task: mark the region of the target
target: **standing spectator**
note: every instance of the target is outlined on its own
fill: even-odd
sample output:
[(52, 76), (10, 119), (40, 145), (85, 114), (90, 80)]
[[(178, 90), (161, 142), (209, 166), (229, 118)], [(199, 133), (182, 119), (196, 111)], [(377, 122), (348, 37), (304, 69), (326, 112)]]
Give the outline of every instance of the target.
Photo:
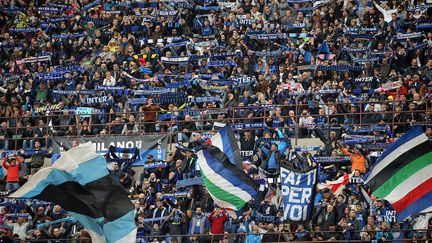
[(213, 240), (217, 242), (223, 239), (224, 229), (224, 225), (227, 220), (228, 220), (228, 216), (218, 207), (215, 207), (214, 211), (208, 216), (208, 219), (210, 223), (210, 234), (214, 235)]
[(9, 140), (12, 136), (12, 134), (9, 128), (9, 126), (7, 122), (3, 122), (1, 123), (0, 136), (0, 145), (3, 150), (8, 150), (9, 148)]
[(366, 171), (366, 166), (367, 162), (366, 158), (362, 153), (359, 147), (357, 147), (357, 146), (353, 148), (353, 153), (352, 153), (348, 151), (349, 147), (348, 145), (347, 148), (340, 146), (340, 148), (343, 154), (350, 156), (352, 161), (351, 166), (351, 171), (359, 170), (363, 175)]
[(6, 226), (14, 227), (13, 228), (13, 235), (17, 235), (19, 240), (25, 240), (26, 238), (26, 234), (30, 224), (27, 222), (26, 218), (22, 217), (18, 217), (17, 222), (14, 223), (12, 220), (8, 221), (6, 221)]
[(147, 105), (146, 105), (142, 107), (142, 111), (144, 112), (144, 120), (143, 118), (144, 124), (144, 132), (147, 133), (151, 133), (155, 132), (155, 128), (159, 109), (159, 107), (157, 104), (153, 103), (153, 99), (151, 98), (150, 97), (147, 101)]
[(194, 216), (191, 218), (189, 228), (189, 232), (187, 232), (191, 235), (196, 234), (204, 234), (205, 231), (207, 227), (208, 221), (207, 223), (207, 219), (202, 213), (202, 209), (199, 207), (197, 207)]
[(6, 188), (4, 188), (8, 191), (15, 191), (19, 189), (20, 185), (20, 179), (19, 174), (21, 163), (23, 162), (23, 158), (18, 156), (13, 157), (15, 158), (10, 158), (6, 155), (2, 163), (3, 168), (7, 170), (6, 181)]
[(42, 150), (41, 145), (39, 141), (35, 141), (34, 145), (35, 147), (34, 151), (32, 151), (33, 154), (30, 159), (30, 174), (33, 175), (40, 170), (43, 165), (44, 165), (45, 159), (46, 158), (50, 158), (52, 154), (51, 155), (51, 150), (45, 151)]
[(271, 223), (267, 225), (267, 230), (265, 234), (264, 234), (261, 242), (278, 242), (279, 240), (279, 235), (276, 231), (274, 226), (275, 225)]

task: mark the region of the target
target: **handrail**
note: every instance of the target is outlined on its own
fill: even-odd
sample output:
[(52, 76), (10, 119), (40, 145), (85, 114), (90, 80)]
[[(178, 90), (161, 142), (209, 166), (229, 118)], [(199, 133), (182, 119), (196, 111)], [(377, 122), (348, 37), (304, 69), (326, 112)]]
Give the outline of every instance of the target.
[[(252, 121), (260, 123), (265, 123), (270, 118), (276, 107), (283, 108), (287, 106), (276, 105), (272, 106), (258, 106), (238, 107), (222, 108), (228, 110), (234, 116), (229, 118), (215, 118), (205, 119), (202, 115), (192, 121), (204, 125), (204, 121), (212, 123), (216, 122), (236, 124), (241, 124), (245, 121)], [(105, 123), (95, 123), (91, 124), (92, 128), (97, 127), (101, 129), (107, 128), (108, 134), (117, 136), (120, 134), (112, 134), (112, 126), (122, 126), (132, 123), (122, 122), (113, 125), (113, 117), (124, 117), (127, 115), (133, 115), (137, 117), (136, 122), (139, 126), (140, 133), (130, 134), (133, 135), (148, 134), (143, 132), (143, 126), (147, 124), (173, 126), (179, 126), (186, 121), (182, 120), (178, 121), (167, 121), (145, 122), (144, 119), (145, 112), (120, 112), (116, 113), (99, 113), (89, 114), (92, 116), (108, 116), (109, 120)], [(54, 119), (62, 116), (62, 114), (51, 113), (37, 118), (44, 120), (44, 124), (41, 126), (32, 127), (32, 129), (39, 128), (46, 131), (43, 138), (48, 146), (47, 140), (53, 137), (53, 132), (61, 130), (65, 131), (70, 126), (77, 132), (82, 125), (78, 124), (71, 125), (49, 125), (48, 123)], [(400, 114), (407, 114), (411, 113), (425, 115), (430, 113), (429, 100), (425, 102), (425, 109), (421, 110), (396, 112), (394, 108), (390, 111), (380, 112), (380, 114), (387, 114), (391, 115), (391, 122), (381, 125), (388, 125), (393, 134), (397, 125), (414, 125), (409, 122), (401, 122), (395, 121), (395, 115)], [(296, 111), (294, 116), (281, 115), (280, 118), (286, 119), (291, 118), (294, 120), (294, 137), (296, 142), (299, 137), (298, 130), (302, 128), (311, 128), (308, 126), (300, 126), (299, 121), (302, 116), (298, 111), (303, 107), (311, 106), (307, 104), (299, 104), (297, 105), (291, 105), (291, 109)], [(337, 116), (344, 117), (348, 115), (354, 115), (358, 116), (359, 123), (337, 123), (345, 125), (354, 126), (376, 125), (376, 123), (363, 123), (362, 121), (365, 115), (377, 114), (374, 112), (366, 112), (359, 109), (356, 113), (344, 112), (339, 112), (335, 114), (325, 115), (328, 119), (333, 116)], [(2, 130), (10, 130), (12, 137), (3, 139), (4, 140), (14, 142), (14, 149), (17, 149), (19, 141), (33, 139), (38, 139), (38, 137), (32, 138), (20, 138), (19, 135), (24, 131), (24, 127), (13, 126)], [(250, 111), (256, 109), (261, 109), (263, 115), (250, 118), (238, 116), (236, 113), (243, 111)], [(157, 133), (175, 135), (183, 131), (166, 130), (162, 129)], [(220, 112), (220, 108), (212, 109), (197, 109), (192, 111), (198, 114), (214, 110)], [(25, 119), (30, 117), (0, 117), (3, 119), (15, 119), (15, 125), (22, 121), (18, 119)], [(198, 129), (188, 132), (211, 132), (212, 130), (196, 128)], [(415, 124), (420, 124), (429, 125), (432, 121), (427, 121), (419, 122), (417, 120)], [(79, 117), (69, 113), (70, 120)], [(389, 102), (375, 102), (373, 104), (386, 104)], [(316, 114), (307, 116), (313, 118), (320, 116)], [(264, 128), (254, 128), (254, 130), (261, 130)], [(180, 112), (186, 111), (171, 111), (171, 113)], [(98, 136), (96, 135), (87, 135), (87, 137)], [(328, 106), (335, 103), (327, 103)], [(321, 107), (318, 103), (315, 107)], [(347, 103), (338, 103), (340, 104), (347, 105)], [(364, 102), (370, 105), (371, 102)], [(359, 105), (364, 104), (360, 101)], [(78, 136), (68, 136), (71, 137), (80, 137)]]

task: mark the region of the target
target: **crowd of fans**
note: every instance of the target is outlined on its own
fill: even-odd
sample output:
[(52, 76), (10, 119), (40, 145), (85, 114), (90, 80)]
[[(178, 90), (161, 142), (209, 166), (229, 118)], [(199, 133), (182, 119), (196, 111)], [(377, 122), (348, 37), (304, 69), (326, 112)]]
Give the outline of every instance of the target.
[[(51, 136), (97, 136), (143, 134), (169, 131), (176, 142), (189, 143), (189, 149), (202, 143), (206, 133), (217, 129), (219, 123), (229, 123), (236, 128), (245, 161), (244, 170), (259, 182), (264, 180), (261, 170), (275, 176), (281, 163), (305, 170), (316, 162), (308, 151), (298, 151), (288, 143), (283, 149), (259, 138), (318, 137), (324, 144), (316, 154), (333, 157), (343, 154), (349, 156), (349, 163), (329, 163), (321, 168), (321, 179), (335, 180), (345, 173), (356, 173), (341, 195), (335, 195), (327, 190), (320, 190), (316, 196), (313, 220), (303, 225), (289, 225), (280, 220), (281, 210), (272, 189), (264, 182), (259, 198), (246, 207), (241, 217), (235, 219), (223, 210), (216, 208), (202, 184), (179, 188), (176, 183), (181, 180), (200, 176), (197, 158), (191, 151), (177, 149), (163, 165), (147, 169), (138, 177), (131, 168), (112, 164), (109, 168), (136, 201), (138, 236), (151, 242), (166, 241), (208, 242), (210, 235), (221, 234), (217, 240), (254, 242), (302, 240), (356, 240), (416, 238), (430, 238), (430, 232), (417, 233), (412, 227), (432, 228), (432, 223), (422, 216), (398, 223), (382, 216), (392, 207), (379, 199), (369, 205), (359, 190), (362, 180), (386, 143), (418, 124), (425, 126), (425, 131), (431, 136), (432, 59), (431, 55), (432, 37), (431, 5), (425, 0), (399, 1), (339, 0), (320, 1), (290, 0), (225, 1), (187, 0), (149, 2), (104, 0), (96, 1), (5, 0), (0, 2), (0, 123), (0, 148), (7, 150), (25, 149), (27, 153), (5, 157), (3, 164), (5, 178), (1, 186), (13, 192), (30, 176), (42, 168), (44, 159), (51, 156), (50, 143)], [(19, 239), (53, 239), (88, 236), (84, 229), (71, 220), (39, 228), (39, 224), (68, 216), (60, 207), (37, 202), (4, 200), (0, 221), (4, 233)], [(357, 144), (343, 145), (344, 136), (366, 136), (374, 145)], [(150, 156), (147, 163), (157, 162)], [(235, 237), (226, 233), (242, 233)]]

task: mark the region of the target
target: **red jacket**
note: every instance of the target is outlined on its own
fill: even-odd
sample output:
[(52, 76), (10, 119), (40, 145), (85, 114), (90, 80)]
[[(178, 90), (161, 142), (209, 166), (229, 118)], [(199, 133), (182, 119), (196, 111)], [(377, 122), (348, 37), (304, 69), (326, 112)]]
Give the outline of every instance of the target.
[(2, 166), (8, 171), (6, 179), (6, 182), (19, 182), (19, 174), (20, 166), (23, 160), (19, 157), (16, 157), (17, 164), (13, 166), (9, 164), (8, 166), (6, 163), (6, 162), (8, 158), (6, 156), (2, 163)]
[(224, 223), (228, 220), (228, 216), (223, 212), (221, 211), (222, 216), (216, 217), (214, 217), (215, 212), (212, 212), (208, 217), (210, 224), (211, 222), (211, 227), (210, 232), (213, 234), (223, 234), (224, 232)]

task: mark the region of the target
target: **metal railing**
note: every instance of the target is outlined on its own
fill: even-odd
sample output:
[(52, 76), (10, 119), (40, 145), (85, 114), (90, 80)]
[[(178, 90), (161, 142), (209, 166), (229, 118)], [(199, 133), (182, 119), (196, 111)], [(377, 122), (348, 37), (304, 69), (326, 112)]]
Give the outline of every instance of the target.
[[(192, 243), (197, 242), (219, 243), (221, 239), (224, 242), (230, 242), (234, 240), (238, 242), (245, 242), (247, 237), (254, 235), (258, 235), (262, 237), (271, 237), (272, 242), (313, 242), (321, 241), (342, 242), (370, 242), (377, 238), (359, 239), (360, 233), (366, 233), (370, 236), (374, 236), (378, 232), (383, 232), (381, 231), (356, 231), (352, 230), (347, 233), (347, 231), (322, 231), (316, 232), (312, 231), (298, 232), (284, 231), (286, 232), (262, 233), (255, 234), (251, 233), (229, 233), (225, 232), (224, 234), (194, 234), (172, 235), (167, 235), (137, 236), (136, 242), (139, 243), (150, 242), (154, 242), (153, 239), (157, 239), (157, 242), (162, 242), (168, 238), (173, 239), (178, 239), (187, 240)], [(398, 238), (390, 240), (379, 240), (379, 242), (427, 242), (432, 240), (431, 235), (432, 230), (401, 230), (395, 231), (390, 230), (387, 232), (399, 232), (402, 236)], [(23, 242), (53, 242), (76, 243), (87, 243), (92, 242), (91, 239), (82, 237), (83, 238), (55, 239), (42, 239), (34, 240), (28, 239)], [(342, 237), (338, 239), (330, 239), (321, 240), (322, 237), (328, 238), (327, 234), (337, 234)], [(300, 233), (306, 234), (300, 239), (296, 235)]]
[[(65, 117), (61, 114), (51, 112), (50, 114), (36, 117), (23, 116), (17, 117), (0, 117), (15, 125), (10, 127), (2, 127), (2, 131), (7, 131), (10, 137), (0, 138), (0, 149), (4, 149), (4, 143), (8, 140), (8, 149), (21, 149), (23, 141), (40, 140), (46, 146), (50, 145), (49, 140), (54, 136), (67, 136), (72, 139), (78, 137), (75, 133), (87, 129), (91, 135), (84, 136), (99, 136), (91, 133), (105, 130), (106, 134), (111, 136), (140, 135), (149, 134), (153, 132), (146, 132), (145, 127), (151, 125), (159, 133), (168, 134), (170, 143), (174, 141), (173, 137), (180, 133), (185, 133), (181, 129), (187, 121), (170, 118), (163, 121), (145, 121), (146, 112), (133, 112), (99, 113), (89, 114), (84, 117), (79, 115), (69, 114)], [(321, 108), (323, 104), (294, 104), (289, 106), (273, 105), (220, 108), (171, 111), (162, 111), (158, 114), (173, 114), (192, 115), (192, 122), (199, 126), (195, 129), (186, 132), (213, 132), (215, 123), (228, 123), (232, 124), (255, 123), (267, 124), (278, 107), (283, 110), (278, 119), (291, 119), (293, 125), (284, 127), (293, 130), (292, 138), (296, 141), (299, 137), (299, 129), (310, 129), (314, 126), (304, 126), (299, 124), (303, 115), (301, 111)], [(361, 108), (354, 113), (349, 112), (349, 103), (329, 103), (325, 106), (333, 106), (337, 107), (337, 113), (326, 115), (328, 119), (327, 124), (332, 124), (331, 118), (339, 118), (337, 125), (354, 126), (387, 125), (393, 134), (403, 127), (402, 131), (415, 124), (432, 124), (430, 100), (425, 100), (423, 110), (416, 110), (396, 111), (397, 103), (392, 103), (392, 110), (378, 113), (390, 115), (392, 121), (368, 123), (364, 121), (366, 116), (378, 115), (376, 112), (364, 111), (362, 107), (366, 104), (388, 104), (388, 102), (362, 102), (355, 104)], [(118, 134), (119, 128), (129, 123), (116, 120), (128, 117), (134, 115), (138, 129), (137, 133)], [(35, 118), (41, 124), (31, 127), (31, 132), (40, 129), (42, 136), (26, 137), (26, 124), (21, 124)], [(56, 125), (56, 120), (62, 118), (71, 119), (74, 125)], [(408, 115), (412, 117), (423, 117), (423, 121), (402, 121), (398, 118)], [(263, 127), (243, 128), (242, 130), (263, 130)], [(259, 116), (243, 117), (250, 112), (256, 112)], [(313, 119), (320, 115), (309, 113), (308, 118)], [(354, 116), (358, 123), (347, 122), (351, 116), (352, 120)], [(220, 116), (221, 111), (225, 112), (229, 117)], [(293, 111), (294, 115), (286, 115), (287, 111)], [(68, 133), (68, 129), (73, 130)]]

